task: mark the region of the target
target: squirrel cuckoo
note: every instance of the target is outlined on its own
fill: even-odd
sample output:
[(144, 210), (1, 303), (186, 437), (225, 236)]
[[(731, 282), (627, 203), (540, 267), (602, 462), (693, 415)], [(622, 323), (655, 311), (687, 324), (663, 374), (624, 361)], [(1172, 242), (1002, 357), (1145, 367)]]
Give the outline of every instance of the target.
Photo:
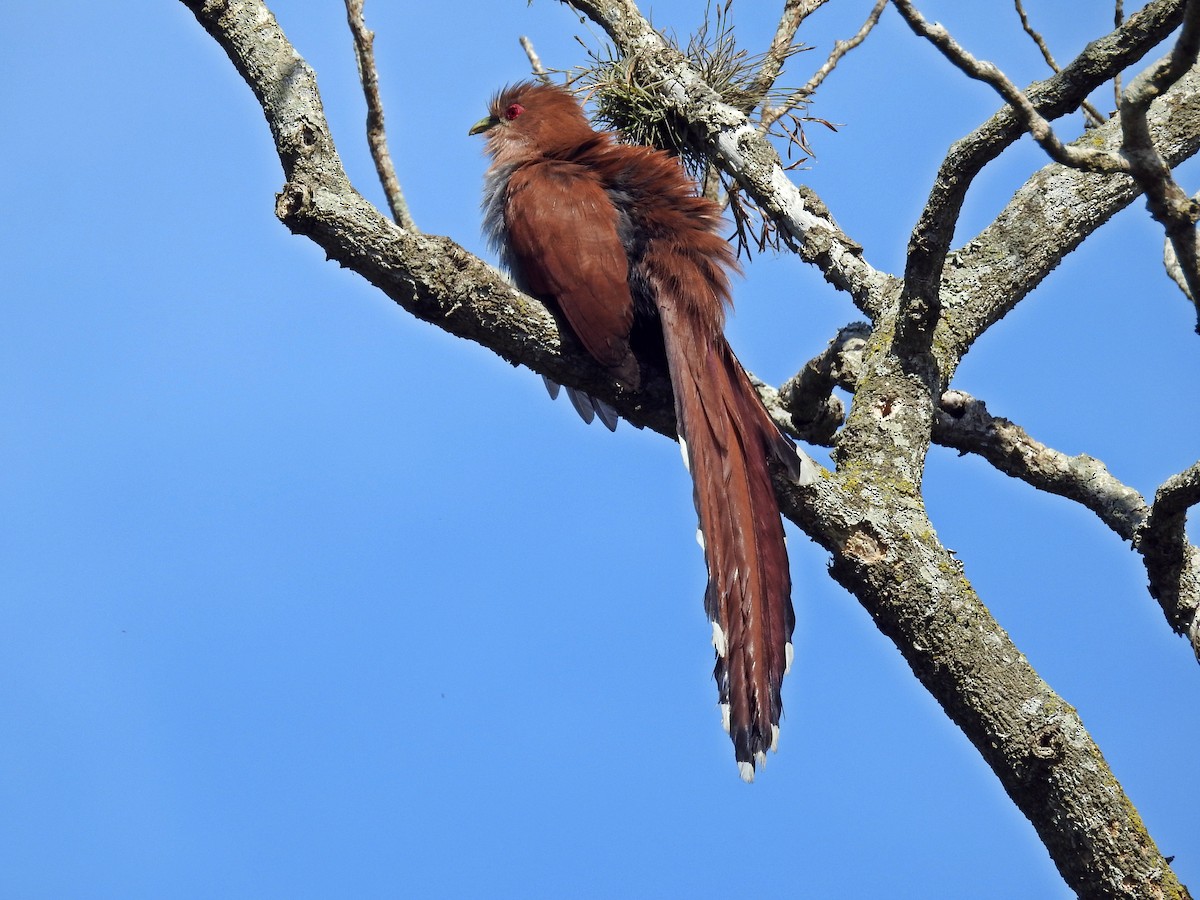
[(724, 309), (730, 294), (727, 270), (737, 267), (730, 245), (716, 233), (721, 223), (719, 206), (700, 195), (675, 159), (660, 150), (617, 143), (611, 134), (593, 131), (575, 98), (559, 87), (526, 82), (505, 88), (491, 101), (490, 114), (469, 130), (486, 134), (492, 162), (485, 179), (483, 206), (486, 234), (519, 287), (558, 311), (587, 351), (626, 389), (639, 388), (643, 365), (665, 362), (673, 389), (679, 444), (692, 476), (708, 577), (705, 607), (712, 624), (716, 678), (724, 725), (731, 736), (741, 777), (748, 781), (778, 740), (782, 679), (791, 663), (794, 620), (784, 534), (767, 462), (775, 456), (795, 475), (800, 465), (794, 446), (774, 425), (723, 335)]

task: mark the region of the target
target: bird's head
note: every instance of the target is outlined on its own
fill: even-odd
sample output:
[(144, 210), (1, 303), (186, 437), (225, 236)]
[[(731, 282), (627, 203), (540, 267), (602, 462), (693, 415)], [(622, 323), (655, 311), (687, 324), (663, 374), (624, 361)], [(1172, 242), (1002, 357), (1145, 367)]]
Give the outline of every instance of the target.
[(469, 134), (487, 134), (488, 150), (499, 164), (521, 162), (531, 158), (554, 155), (558, 151), (574, 148), (594, 135), (579, 104), (569, 92), (557, 86), (531, 82), (523, 82), (504, 88), (496, 94), (489, 107), (489, 115), (471, 127)]

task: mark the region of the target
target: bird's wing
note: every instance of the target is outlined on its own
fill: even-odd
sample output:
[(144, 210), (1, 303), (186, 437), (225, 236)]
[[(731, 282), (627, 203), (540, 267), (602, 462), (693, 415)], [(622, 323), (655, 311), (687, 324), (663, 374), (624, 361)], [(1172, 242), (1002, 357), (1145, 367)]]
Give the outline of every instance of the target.
[(636, 388), (640, 379), (637, 363), (630, 349), (629, 336), (633, 320), (633, 302), (629, 285), (629, 263), (618, 231), (619, 214), (600, 182), (578, 166), (558, 161), (542, 161), (522, 166), (510, 176), (505, 214), (508, 244), (521, 286), (532, 293), (555, 301), (587, 351), (625, 385)]

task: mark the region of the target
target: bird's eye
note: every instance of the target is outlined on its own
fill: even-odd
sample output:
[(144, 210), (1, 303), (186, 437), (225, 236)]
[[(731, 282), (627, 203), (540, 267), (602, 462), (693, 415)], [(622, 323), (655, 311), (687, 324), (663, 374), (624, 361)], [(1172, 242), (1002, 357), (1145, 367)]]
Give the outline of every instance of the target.
[(524, 107), (518, 103), (513, 103), (506, 108), (503, 115), (504, 119), (510, 121), (514, 119), (524, 112)]

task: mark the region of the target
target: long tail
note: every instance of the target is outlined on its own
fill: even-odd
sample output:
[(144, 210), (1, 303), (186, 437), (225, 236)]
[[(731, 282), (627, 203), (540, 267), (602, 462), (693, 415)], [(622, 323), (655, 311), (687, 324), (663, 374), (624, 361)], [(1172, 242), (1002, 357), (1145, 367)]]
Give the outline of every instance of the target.
[(799, 466), (794, 447), (775, 427), (724, 337), (695, 313), (694, 305), (672, 299), (672, 291), (659, 289), (658, 302), (674, 394), (681, 450), (693, 477), (695, 498), (709, 579), (705, 597), (705, 609), (712, 623), (716, 662), (714, 671), (724, 724), (733, 742), (741, 778), (751, 781), (767, 750), (777, 748), (781, 708), (781, 683), (792, 659), (791, 637), (795, 621), (783, 528), (767, 462), (772, 454), (790, 467)]

